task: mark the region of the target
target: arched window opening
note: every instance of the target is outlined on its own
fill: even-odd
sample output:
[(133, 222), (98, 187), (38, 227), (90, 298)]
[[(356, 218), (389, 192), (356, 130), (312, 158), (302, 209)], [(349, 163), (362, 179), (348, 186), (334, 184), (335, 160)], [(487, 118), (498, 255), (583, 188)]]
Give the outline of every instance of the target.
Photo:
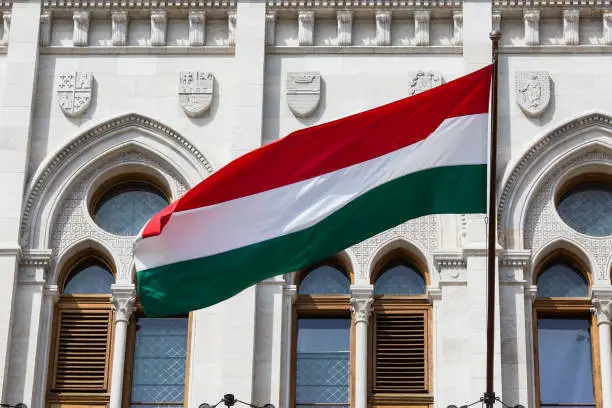
[(306, 273), (299, 285), (298, 292), (301, 295), (348, 295), (350, 290), (350, 281), (347, 275), (342, 271), (336, 267), (329, 265), (321, 265)]
[(66, 279), (62, 293), (66, 295), (82, 295), (86, 294), (95, 295), (111, 294), (111, 286), (114, 282), (114, 278), (110, 269), (104, 261), (97, 257), (91, 256), (82, 261), (74, 267)]
[(378, 276), (374, 284), (374, 295), (424, 295), (426, 291), (426, 285), (425, 280), (421, 273), (412, 265), (407, 263), (401, 263), (394, 266), (390, 265), (382, 272)]
[(588, 297), (588, 282), (585, 276), (571, 263), (564, 260), (556, 260), (549, 263), (543, 271), (538, 275), (536, 283), (537, 285), (537, 293), (538, 297)]

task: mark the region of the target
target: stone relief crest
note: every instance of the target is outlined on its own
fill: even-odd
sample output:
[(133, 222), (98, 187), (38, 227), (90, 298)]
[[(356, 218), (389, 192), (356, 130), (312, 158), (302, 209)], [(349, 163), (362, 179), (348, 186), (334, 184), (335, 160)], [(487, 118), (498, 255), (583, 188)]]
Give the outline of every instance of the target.
[(213, 74), (209, 72), (193, 71), (181, 71), (179, 79), (179, 101), (182, 108), (189, 117), (199, 117), (210, 108), (212, 102), (214, 91), (214, 79)]
[(319, 72), (289, 72), (287, 75), (286, 93), (288, 106), (296, 117), (304, 118), (312, 114), (318, 106), (320, 101), (321, 77)]
[(93, 78), (93, 73), (89, 72), (70, 72), (59, 74), (57, 82), (57, 95), (59, 106), (65, 115), (71, 117), (78, 117), (86, 111), (90, 104), (92, 98)]
[(550, 99), (550, 79), (548, 73), (543, 71), (526, 71), (515, 73), (515, 93), (517, 102), (524, 114), (530, 117), (538, 117), (543, 114), (549, 105)]
[(425, 91), (442, 84), (442, 77), (440, 73), (432, 71), (419, 71), (413, 74), (410, 84), (410, 95), (414, 95)]

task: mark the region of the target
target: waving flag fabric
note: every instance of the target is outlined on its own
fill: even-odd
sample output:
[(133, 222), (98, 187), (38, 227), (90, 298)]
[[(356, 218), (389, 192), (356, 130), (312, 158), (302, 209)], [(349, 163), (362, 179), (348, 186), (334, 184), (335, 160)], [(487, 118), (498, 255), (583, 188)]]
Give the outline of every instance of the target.
[(486, 209), (488, 120), (491, 65), (480, 70), (420, 94), (338, 120), (294, 132), (284, 138), (239, 157), (204, 180), (149, 221), (135, 245), (138, 291), (146, 313), (152, 317), (182, 313), (216, 304), (266, 278), (304, 268), (378, 233), (411, 219), (430, 214), (455, 213), (484, 213)]

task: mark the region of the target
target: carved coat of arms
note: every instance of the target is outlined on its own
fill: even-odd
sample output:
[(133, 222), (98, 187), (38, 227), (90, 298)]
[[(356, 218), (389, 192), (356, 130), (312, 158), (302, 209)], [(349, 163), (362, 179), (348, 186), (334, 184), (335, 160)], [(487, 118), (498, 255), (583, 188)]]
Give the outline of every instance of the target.
[(92, 72), (70, 72), (59, 74), (57, 81), (57, 98), (60, 108), (66, 116), (73, 117), (79, 116), (85, 112), (89, 106), (92, 98), (93, 76)]
[(516, 101), (523, 112), (530, 117), (539, 117), (549, 106), (551, 94), (550, 91), (550, 78), (547, 72), (541, 71), (524, 71), (515, 73), (515, 89)]
[(419, 71), (414, 73), (410, 82), (410, 95), (414, 95), (425, 91), (442, 84), (442, 77), (440, 73), (432, 71)]
[(317, 108), (320, 101), (321, 91), (321, 77), (319, 72), (289, 72), (287, 76), (286, 93), (288, 106), (296, 117), (304, 118), (312, 114)]
[(214, 79), (213, 74), (209, 72), (191, 71), (181, 71), (179, 79), (179, 101), (182, 108), (189, 117), (199, 117), (210, 108), (212, 102), (214, 91)]

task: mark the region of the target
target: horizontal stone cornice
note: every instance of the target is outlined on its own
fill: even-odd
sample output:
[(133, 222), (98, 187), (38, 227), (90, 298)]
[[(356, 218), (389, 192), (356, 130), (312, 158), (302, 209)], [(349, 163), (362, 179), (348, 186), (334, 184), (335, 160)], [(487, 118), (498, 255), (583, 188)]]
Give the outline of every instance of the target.
[(345, 9), (349, 8), (366, 9), (378, 9), (383, 8), (387, 9), (424, 8), (432, 9), (439, 8), (453, 8), (462, 7), (463, 0), (267, 0), (267, 5), (269, 8), (290, 9), (306, 8), (321, 9), (331, 9), (340, 8)]
[(533, 8), (539, 9), (540, 8), (563, 8), (567, 7), (578, 8), (582, 7), (595, 8), (608, 8), (612, 6), (612, 0), (493, 0), (493, 7), (499, 9), (510, 9)]
[[(88, 9), (115, 9), (119, 8), (128, 9), (154, 9), (158, 8), (167, 9), (213, 9), (217, 8), (221, 9), (236, 8), (236, 0), (43, 0), (43, 8), (50, 9), (58, 9), (62, 10), (75, 8)], [(2, 0), (0, 0), (0, 5), (2, 4)]]

